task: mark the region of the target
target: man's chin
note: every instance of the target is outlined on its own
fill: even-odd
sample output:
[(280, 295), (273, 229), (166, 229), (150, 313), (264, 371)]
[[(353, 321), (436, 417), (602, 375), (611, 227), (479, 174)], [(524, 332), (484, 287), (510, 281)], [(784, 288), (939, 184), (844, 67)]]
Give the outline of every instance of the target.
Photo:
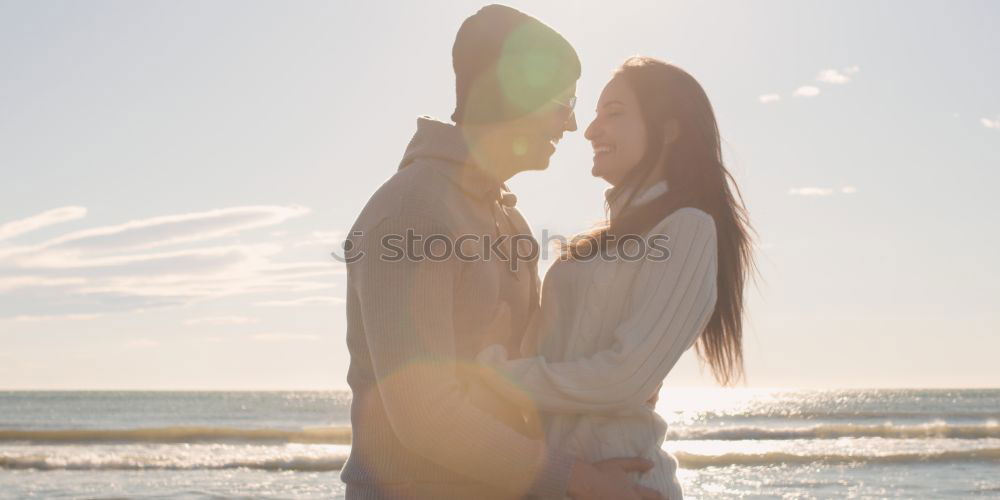
[(545, 170), (549, 168), (550, 164), (551, 154), (547, 155), (540, 155), (528, 161), (524, 162), (522, 170)]
[(528, 165), (523, 168), (524, 171), (540, 171), (547, 170), (550, 165), (548, 161), (537, 163)]

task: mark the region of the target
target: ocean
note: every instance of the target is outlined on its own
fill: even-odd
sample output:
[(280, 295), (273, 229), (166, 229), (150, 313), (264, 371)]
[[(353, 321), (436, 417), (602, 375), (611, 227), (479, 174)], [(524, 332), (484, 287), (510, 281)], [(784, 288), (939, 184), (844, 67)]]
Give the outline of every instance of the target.
[[(350, 449), (349, 392), (36, 392), (0, 392), (0, 498), (343, 498), (344, 488), (338, 473)], [(665, 448), (676, 454), (682, 467), (679, 473), (687, 498), (1000, 498), (1000, 389), (827, 390), (665, 389), (656, 409), (671, 424)]]

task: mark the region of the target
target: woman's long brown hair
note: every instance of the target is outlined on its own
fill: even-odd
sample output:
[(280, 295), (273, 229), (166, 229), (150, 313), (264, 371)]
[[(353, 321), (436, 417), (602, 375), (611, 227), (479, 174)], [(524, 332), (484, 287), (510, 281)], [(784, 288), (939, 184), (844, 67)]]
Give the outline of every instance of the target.
[[(738, 187), (723, 162), (718, 128), (713, 109), (702, 87), (690, 74), (676, 66), (650, 57), (634, 56), (625, 61), (613, 77), (623, 79), (636, 94), (647, 133), (647, 150), (643, 158), (613, 190), (616, 196), (635, 197), (641, 187), (665, 179), (669, 190), (657, 199), (634, 207), (627, 203), (628, 210), (621, 214), (616, 214), (609, 224), (574, 240), (562, 250), (565, 258), (593, 255), (593, 246), (607, 242), (610, 235), (644, 235), (669, 214), (682, 207), (695, 207), (713, 216), (717, 230), (718, 250), (717, 302), (709, 323), (696, 344), (698, 357), (708, 363), (716, 380), (723, 385), (732, 385), (744, 377), (742, 338), (745, 281), (754, 270), (751, 237), (753, 231)], [(670, 120), (677, 120), (680, 133), (667, 149), (664, 144), (665, 127)]]

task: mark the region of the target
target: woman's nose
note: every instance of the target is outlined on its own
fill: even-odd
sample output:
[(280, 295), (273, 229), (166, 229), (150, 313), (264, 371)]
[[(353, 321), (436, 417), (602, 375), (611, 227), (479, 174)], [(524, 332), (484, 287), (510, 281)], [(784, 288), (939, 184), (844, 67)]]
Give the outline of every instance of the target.
[(585, 131), (585, 139), (592, 141), (601, 135), (600, 129), (596, 124), (596, 119), (590, 123)]

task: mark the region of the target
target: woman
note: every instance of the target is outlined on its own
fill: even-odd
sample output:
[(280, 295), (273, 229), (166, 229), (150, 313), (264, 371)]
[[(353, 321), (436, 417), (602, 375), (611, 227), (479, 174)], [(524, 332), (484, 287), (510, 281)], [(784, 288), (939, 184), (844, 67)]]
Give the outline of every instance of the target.
[(642, 456), (654, 461), (654, 469), (636, 476), (637, 482), (676, 500), (683, 496), (676, 476), (677, 460), (661, 449), (667, 427), (648, 400), (683, 353), (694, 344), (720, 384), (728, 385), (742, 377), (742, 334), (743, 286), (752, 264), (748, 220), (733, 179), (722, 163), (719, 135), (712, 107), (698, 82), (682, 69), (650, 57), (633, 57), (624, 62), (601, 93), (596, 117), (585, 132), (595, 151), (592, 173), (613, 185), (607, 192), (609, 224), (564, 246), (562, 258), (552, 265), (544, 280), (541, 310), (523, 339), (521, 359), (511, 359), (500, 341), (484, 348), (476, 359), (491, 368), (484, 377), (490, 387), (526, 408), (529, 421), (540, 422), (548, 445), (577, 453), (581, 459), (592, 461), (615, 457)]

